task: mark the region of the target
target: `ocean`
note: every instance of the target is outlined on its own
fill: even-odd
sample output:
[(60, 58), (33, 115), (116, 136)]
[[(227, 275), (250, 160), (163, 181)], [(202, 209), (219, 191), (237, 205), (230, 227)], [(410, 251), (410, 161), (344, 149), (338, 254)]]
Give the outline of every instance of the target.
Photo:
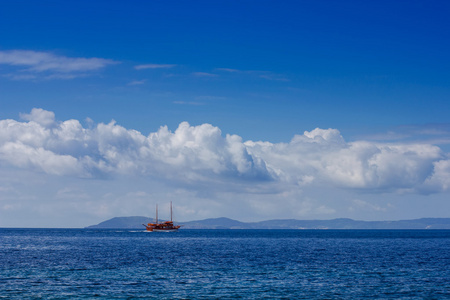
[(147, 232), (139, 230), (38, 229), (0, 229), (0, 299), (234, 299), (450, 299), (450, 230), (181, 230), (177, 232)]

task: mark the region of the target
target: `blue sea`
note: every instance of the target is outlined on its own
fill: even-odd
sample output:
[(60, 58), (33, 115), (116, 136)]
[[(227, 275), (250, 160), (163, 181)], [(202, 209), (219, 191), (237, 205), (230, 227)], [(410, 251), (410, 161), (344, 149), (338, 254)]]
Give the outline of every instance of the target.
[(41, 229), (0, 229), (0, 299), (222, 299), (450, 299), (450, 230), (182, 230), (170, 233), (133, 230)]

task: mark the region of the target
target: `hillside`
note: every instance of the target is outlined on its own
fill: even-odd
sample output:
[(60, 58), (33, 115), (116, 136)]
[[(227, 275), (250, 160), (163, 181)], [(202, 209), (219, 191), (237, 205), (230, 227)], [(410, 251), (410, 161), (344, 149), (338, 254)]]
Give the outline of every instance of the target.
[[(183, 226), (183, 229), (450, 229), (450, 218), (426, 218), (410, 220), (388, 221), (362, 221), (343, 218), (328, 220), (302, 220), (288, 219), (270, 220), (258, 222), (243, 222), (223, 217), (221, 218), (213, 218), (202, 220), (183, 222), (178, 223)], [(152, 222), (152, 218), (141, 216), (135, 216), (131, 217), (116, 217), (98, 224), (85, 227), (88, 229), (144, 229), (142, 223)]]

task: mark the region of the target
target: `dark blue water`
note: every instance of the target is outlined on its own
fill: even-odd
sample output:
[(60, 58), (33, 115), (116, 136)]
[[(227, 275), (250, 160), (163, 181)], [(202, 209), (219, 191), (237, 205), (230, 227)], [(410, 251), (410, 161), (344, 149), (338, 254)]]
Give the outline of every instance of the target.
[(123, 299), (149, 298), (154, 299), (183, 299), (240, 298), (249, 299), (271, 298), (296, 299), (450, 299), (450, 231), (412, 231), (264, 230), (183, 230), (173, 233), (134, 231), (61, 229), (0, 229), (0, 298), (10, 299), (39, 298), (51, 299), (84, 298)]

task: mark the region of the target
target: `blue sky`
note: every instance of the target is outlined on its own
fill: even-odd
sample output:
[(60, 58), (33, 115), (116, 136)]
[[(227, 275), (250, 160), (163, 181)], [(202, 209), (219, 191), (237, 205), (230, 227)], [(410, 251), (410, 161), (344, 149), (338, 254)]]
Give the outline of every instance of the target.
[(450, 73), (449, 4), (444, 1), (377, 1), (372, 3), (356, 1), (158, 1), (10, 1), (0, 6), (0, 116), (1, 126), (0, 226), (19, 226), (28, 216), (36, 216), (35, 226), (59, 227), (63, 221), (69, 226), (84, 226), (117, 215), (152, 215), (154, 204), (172, 200), (178, 207), (180, 221), (225, 216), (245, 221), (275, 218), (323, 219), (342, 217), (371, 220), (425, 217), (448, 217), (450, 174), (448, 159), (450, 135)]

